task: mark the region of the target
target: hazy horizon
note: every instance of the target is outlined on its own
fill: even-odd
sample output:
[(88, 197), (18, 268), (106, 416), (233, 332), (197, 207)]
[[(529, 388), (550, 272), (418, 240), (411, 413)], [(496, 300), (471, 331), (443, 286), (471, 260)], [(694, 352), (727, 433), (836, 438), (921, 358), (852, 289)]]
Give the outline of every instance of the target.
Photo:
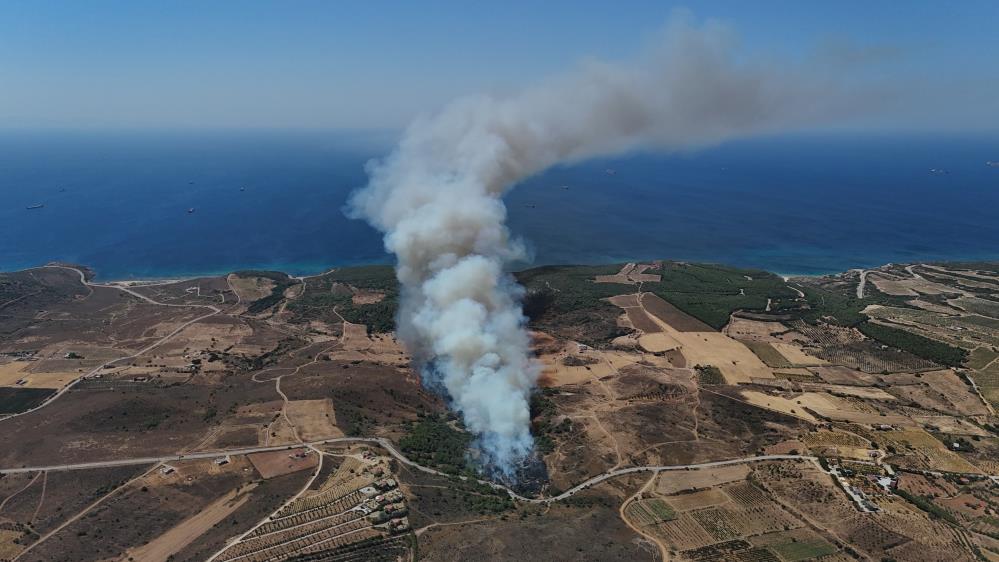
[(612, 6), (589, 3), (474, 5), (446, 1), (415, 6), (400, 2), (348, 6), (320, 2), (212, 4), (177, 2), (165, 7), (114, 1), (80, 3), (53, 1), (0, 5), (0, 129), (201, 129), (303, 129), (402, 130), (415, 116), (438, 111), (453, 98), (476, 93), (502, 97), (593, 60), (615, 63), (633, 58), (658, 40), (669, 18), (689, 7), (691, 20), (724, 28), (739, 55), (805, 74), (849, 94), (850, 115), (823, 126), (823, 130), (948, 131), (995, 130), (999, 121), (999, 70), (990, 58), (999, 48), (999, 37), (991, 26), (999, 14), (999, 5), (991, 2), (878, 4), (845, 1), (830, 5), (718, 1), (697, 3), (636, 1)]

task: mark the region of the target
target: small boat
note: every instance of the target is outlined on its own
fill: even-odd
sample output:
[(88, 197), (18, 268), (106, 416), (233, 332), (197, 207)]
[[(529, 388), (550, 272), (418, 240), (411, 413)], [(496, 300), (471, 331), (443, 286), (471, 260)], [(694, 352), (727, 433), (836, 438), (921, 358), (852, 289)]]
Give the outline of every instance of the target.
[(188, 214), (193, 214), (195, 212), (195, 208), (192, 207), (187, 210)]
[(38, 203), (40, 204), (30, 205), (26, 207), (27, 210), (31, 210), (43, 208), (45, 205), (42, 203)]

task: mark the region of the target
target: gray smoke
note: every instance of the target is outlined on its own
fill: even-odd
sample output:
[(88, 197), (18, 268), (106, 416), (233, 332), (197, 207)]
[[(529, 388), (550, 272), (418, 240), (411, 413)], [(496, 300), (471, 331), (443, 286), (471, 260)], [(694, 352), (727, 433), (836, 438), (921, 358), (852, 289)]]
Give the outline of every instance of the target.
[(740, 61), (726, 28), (710, 23), (696, 27), (674, 17), (657, 46), (633, 64), (586, 63), (574, 71), (507, 98), (476, 96), (456, 100), (437, 114), (417, 119), (407, 130), (397, 148), (383, 160), (369, 164), (369, 185), (354, 194), (349, 207), (353, 217), (362, 217), (385, 234), (385, 247), (398, 258), (397, 274), (403, 291), (397, 331), (423, 369), (424, 381), (444, 388), (489, 462), (508, 475), (532, 449), (528, 400), (540, 370), (532, 357), (521, 304), (522, 290), (503, 269), (510, 261), (526, 258), (523, 246), (509, 236), (502, 196), (520, 180), (559, 163), (642, 148), (681, 150), (806, 123), (817, 113), (815, 101), (822, 88), (786, 69)]

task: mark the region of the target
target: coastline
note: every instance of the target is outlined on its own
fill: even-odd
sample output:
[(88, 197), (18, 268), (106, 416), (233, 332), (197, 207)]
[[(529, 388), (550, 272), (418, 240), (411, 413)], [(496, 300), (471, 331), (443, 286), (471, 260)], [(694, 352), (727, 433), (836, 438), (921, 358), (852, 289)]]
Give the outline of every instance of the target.
[[(284, 264), (287, 266), (250, 266), (201, 272), (183, 273), (167, 273), (160, 275), (151, 275), (102, 278), (99, 271), (88, 264), (74, 264), (88, 268), (93, 275), (91, 281), (101, 284), (128, 287), (156, 284), (171, 284), (203, 278), (224, 276), (240, 271), (260, 270), (281, 272), (298, 279), (317, 276), (335, 269), (344, 268), (381, 265), (394, 266), (394, 263), (386, 261), (361, 261), (320, 266), (299, 264)], [(665, 261), (720, 265), (745, 269), (755, 269), (765, 271), (782, 278), (785, 282), (794, 278), (816, 278), (843, 273), (853, 270), (870, 269), (897, 262), (888, 262), (874, 266), (862, 267), (845, 267), (841, 269), (822, 272), (797, 273), (785, 271), (774, 271), (761, 267), (737, 266), (714, 260), (689, 260), (667, 259)], [(511, 272), (522, 271), (539, 267), (554, 266), (589, 265), (597, 266), (623, 264), (630, 260), (615, 260), (609, 261), (574, 263), (542, 263), (518, 264)], [(965, 258), (914, 260), (906, 263), (986, 263), (999, 261), (999, 257), (989, 259), (971, 259)], [(51, 265), (66, 265), (73, 262), (59, 261), (50, 261), (43, 264), (10, 270), (0, 269), (0, 274), (31, 270)], [(657, 261), (633, 259), (629, 261), (640, 262)]]

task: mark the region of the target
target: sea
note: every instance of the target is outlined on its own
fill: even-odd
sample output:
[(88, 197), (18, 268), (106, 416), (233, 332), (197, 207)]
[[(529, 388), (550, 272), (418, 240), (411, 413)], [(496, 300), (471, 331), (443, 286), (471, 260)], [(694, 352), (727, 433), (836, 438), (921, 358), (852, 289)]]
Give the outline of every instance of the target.
[[(510, 230), (531, 249), (528, 265), (606, 263), (656, 259), (720, 263), (788, 274), (824, 274), (894, 262), (999, 259), (999, 168), (986, 163), (999, 161), (999, 134), (838, 133), (785, 135), (736, 141), (678, 153), (642, 152), (557, 166), (520, 183), (506, 196)], [(246, 269), (275, 269), (297, 274), (317, 273), (336, 266), (390, 262), (378, 232), (342, 212), (349, 194), (366, 183), (365, 163), (388, 154), (399, 133), (388, 131), (43, 131), (0, 131), (0, 270), (17, 270), (56, 261), (89, 265), (104, 280), (187, 277)]]

